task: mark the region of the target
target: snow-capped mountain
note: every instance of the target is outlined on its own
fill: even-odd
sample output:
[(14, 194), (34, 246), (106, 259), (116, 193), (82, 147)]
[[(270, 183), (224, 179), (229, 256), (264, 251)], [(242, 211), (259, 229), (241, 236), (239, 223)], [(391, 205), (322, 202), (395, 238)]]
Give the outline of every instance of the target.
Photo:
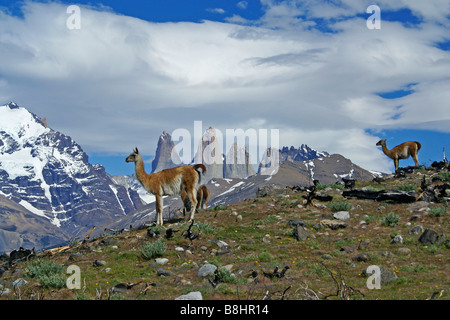
[(0, 107), (0, 193), (36, 215), (46, 218), (54, 225), (60, 228), (61, 232), (73, 236), (82, 233), (86, 229), (115, 217), (126, 215), (143, 205), (139, 196), (134, 190), (115, 183), (109, 176), (101, 165), (93, 165), (88, 162), (88, 156), (76, 142), (69, 137), (48, 127), (46, 120), (40, 118), (14, 103), (10, 103)]

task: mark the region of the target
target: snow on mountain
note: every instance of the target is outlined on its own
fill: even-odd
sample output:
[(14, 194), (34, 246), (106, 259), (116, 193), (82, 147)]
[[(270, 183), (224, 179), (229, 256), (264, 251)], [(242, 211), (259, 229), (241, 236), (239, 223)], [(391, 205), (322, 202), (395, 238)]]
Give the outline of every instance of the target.
[(14, 103), (10, 103), (0, 107), (0, 192), (31, 212), (47, 219), (54, 225), (71, 235), (78, 233), (89, 226), (97, 225), (113, 217), (125, 215), (143, 206), (138, 194), (133, 190), (117, 184), (109, 177), (102, 166), (89, 164), (87, 156), (79, 145), (69, 137), (48, 127), (47, 122)]

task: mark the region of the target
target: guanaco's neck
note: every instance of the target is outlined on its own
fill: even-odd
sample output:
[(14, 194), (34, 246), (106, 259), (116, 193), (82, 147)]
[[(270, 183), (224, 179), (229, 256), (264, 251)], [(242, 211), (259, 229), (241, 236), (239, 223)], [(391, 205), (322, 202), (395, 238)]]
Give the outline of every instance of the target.
[(144, 167), (144, 163), (142, 158), (139, 154), (137, 161), (135, 163), (135, 172), (137, 179), (142, 183), (140, 184), (144, 184), (145, 178), (148, 174), (145, 171)]
[(388, 157), (393, 158), (392, 151), (393, 150), (389, 150), (384, 142), (382, 145), (382, 149), (383, 151)]

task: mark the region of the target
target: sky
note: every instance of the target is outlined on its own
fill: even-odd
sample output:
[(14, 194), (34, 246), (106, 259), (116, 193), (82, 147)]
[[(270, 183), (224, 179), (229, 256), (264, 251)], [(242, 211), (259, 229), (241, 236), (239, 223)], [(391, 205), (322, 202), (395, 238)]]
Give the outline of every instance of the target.
[[(279, 130), (279, 146), (299, 146), (304, 143), (317, 150), (341, 154), (367, 170), (393, 172), (393, 164), (375, 144), (379, 139), (387, 139), (388, 149), (407, 140), (418, 140), (422, 145), (418, 162), (428, 165), (441, 160), (444, 147), (450, 154), (450, 0), (381, 0), (376, 2), (378, 10), (372, 9), (370, 0), (259, 0), (237, 1), (230, 0), (68, 1), (24, 1), (0, 0), (0, 103), (15, 102), (41, 117), (46, 117), (49, 126), (70, 136), (81, 145), (92, 163), (101, 163), (110, 174), (133, 174), (133, 167), (123, 159), (137, 146), (149, 166), (161, 133), (183, 129), (193, 134), (195, 121), (202, 121), (203, 131), (211, 126), (223, 132), (229, 129)], [(413, 165), (413, 160), (402, 160), (400, 166)]]

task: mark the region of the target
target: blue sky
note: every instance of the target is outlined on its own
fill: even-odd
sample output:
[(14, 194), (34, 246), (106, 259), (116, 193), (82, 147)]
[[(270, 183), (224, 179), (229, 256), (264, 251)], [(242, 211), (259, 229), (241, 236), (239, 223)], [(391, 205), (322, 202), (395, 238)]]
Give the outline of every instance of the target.
[[(224, 131), (228, 128), (280, 129), (280, 145), (299, 146), (304, 143), (315, 149), (341, 154), (367, 169), (388, 172), (393, 170), (393, 164), (374, 144), (385, 137), (389, 148), (406, 140), (419, 140), (422, 144), (419, 161), (425, 164), (442, 159), (442, 148), (450, 149), (450, 0), (418, 1), (379, 0), (381, 30), (369, 30), (365, 24), (372, 14), (365, 11), (374, 1), (362, 0), (259, 0), (237, 1), (226, 0), (76, 1), (7, 1), (0, 2), (0, 103), (14, 101), (47, 120), (51, 127), (71, 136), (88, 154), (92, 163), (102, 163), (111, 174), (132, 174), (134, 169), (122, 159), (136, 146), (145, 154), (149, 167), (160, 133), (183, 128), (192, 131), (194, 121), (202, 120), (204, 129), (211, 126)], [(66, 27), (67, 7), (74, 4), (81, 8), (81, 29), (71, 31)], [(412, 165), (411, 159), (400, 164)]]

